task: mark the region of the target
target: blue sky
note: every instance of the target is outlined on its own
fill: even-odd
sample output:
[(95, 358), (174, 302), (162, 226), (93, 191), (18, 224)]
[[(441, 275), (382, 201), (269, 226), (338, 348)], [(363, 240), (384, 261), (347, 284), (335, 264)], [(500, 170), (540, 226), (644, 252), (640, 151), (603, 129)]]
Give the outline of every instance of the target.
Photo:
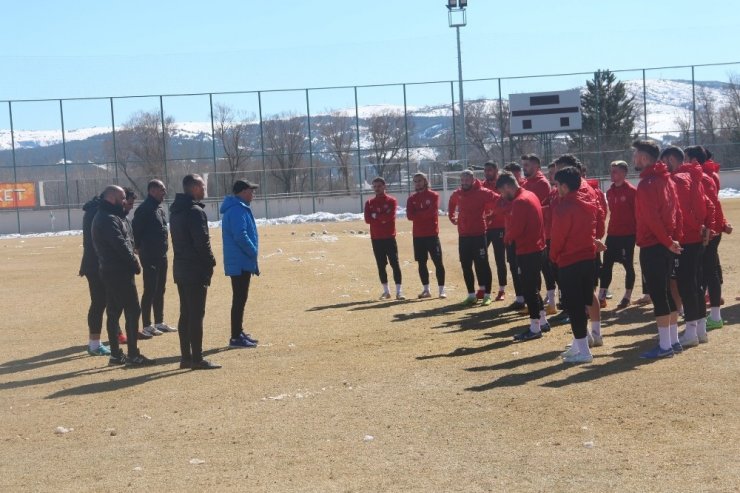
[[(457, 71), (455, 32), (448, 27), (444, 0), (348, 1), (225, 1), (195, 2), (187, 0), (73, 1), (43, 1), (9, 2), (2, 8), (3, 27), (0, 31), (0, 100), (208, 92), (407, 82), (456, 79)], [(546, 1), (512, 2), (469, 0), (468, 25), (462, 29), (463, 66), (465, 79), (646, 67), (740, 61), (740, 10), (732, 1), (705, 0), (697, 12), (697, 2), (626, 0), (615, 2)], [(567, 88), (583, 81), (581, 76), (531, 81), (506, 81), (502, 93)], [(410, 87), (407, 94), (410, 105), (449, 99), (449, 84), (422, 88)], [(266, 112), (275, 112), (305, 105), (305, 94), (280, 93), (266, 96)], [(349, 91), (312, 92), (312, 106), (321, 109), (353, 102)], [(360, 103), (402, 103), (402, 95), (399, 88), (363, 90)], [(727, 80), (728, 67), (697, 69), (697, 80)], [(494, 95), (497, 89), (490, 82), (466, 84), (466, 96)], [(689, 70), (665, 70), (648, 73), (648, 77), (691, 78)], [(175, 119), (204, 119), (200, 109), (184, 110)], [(624, 78), (640, 78), (642, 73), (623, 74)], [(157, 101), (140, 101), (147, 108)], [(42, 104), (44, 114), (53, 111)]]

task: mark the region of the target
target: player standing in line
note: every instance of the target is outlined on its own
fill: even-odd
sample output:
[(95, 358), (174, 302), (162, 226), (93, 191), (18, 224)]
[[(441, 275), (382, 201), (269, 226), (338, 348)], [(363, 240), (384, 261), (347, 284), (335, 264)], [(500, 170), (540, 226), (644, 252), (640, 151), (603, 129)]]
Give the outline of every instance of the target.
[[(506, 244), (506, 256), (509, 267), (515, 294), (515, 299), (508, 307), (508, 309), (524, 314), (528, 313), (521, 287), (516, 260), (516, 248), (514, 244)], [(513, 175), (520, 186), (525, 182), (522, 176), (522, 168), (520, 163), (512, 162), (504, 166), (504, 171), (508, 171)], [(502, 198), (501, 204), (504, 209), (506, 214), (505, 227), (506, 228), (510, 219), (510, 203)]]
[(502, 197), (511, 202), (510, 220), (507, 226), (505, 237), (506, 243), (516, 245), (517, 264), (522, 288), (522, 292), (526, 302), (530, 320), (529, 329), (513, 337), (515, 341), (526, 341), (542, 337), (542, 333), (551, 330), (546, 318), (543, 301), (540, 295), (541, 279), (541, 271), (544, 255), (545, 244), (544, 229), (541, 204), (537, 196), (519, 186), (515, 178), (511, 173), (505, 172), (500, 175), (497, 181), (497, 187)]
[[(498, 193), (496, 187), (496, 181), (498, 177), (498, 168), (496, 163), (489, 161), (484, 164), (484, 171), (485, 179), (482, 183), (483, 188), (490, 190), (495, 194), (495, 205), (485, 217), (486, 223), (486, 231), (487, 247), (493, 246), (494, 258), (496, 266), (497, 278), (499, 285), (498, 291), (495, 301), (502, 301), (505, 297), (505, 290), (507, 283), (506, 248), (504, 242), (506, 214), (508, 206)], [(475, 295), (481, 300), (485, 293), (480, 290)]]
[[(491, 191), (482, 187), (480, 181), (476, 180), (471, 170), (463, 170), (460, 177), (461, 183), (460, 188), (454, 191), (450, 197), (448, 207), (448, 215), (451, 222), (457, 226), (459, 235), (459, 256), (468, 295), (463, 301), (464, 305), (471, 306), (477, 303), (475, 291), (475, 278), (477, 275), (479, 286), (485, 290), (481, 305), (486, 306), (492, 302), (490, 294), (492, 279), (492, 275), (487, 255), (485, 214), (494, 207), (495, 197)], [(472, 268), (475, 267), (475, 276)]]
[(383, 289), (380, 299), (387, 300), (391, 298), (386, 270), (386, 265), (390, 263), (396, 288), (396, 300), (402, 300), (406, 299), (402, 292), (402, 276), (399, 262), (395, 224), (397, 204), (397, 199), (386, 193), (386, 181), (381, 177), (375, 177), (371, 183), (376, 196), (366, 201), (364, 209), (364, 218), (366, 223), (370, 225), (371, 241), (380, 279)]
[(636, 278), (634, 266), (635, 234), (636, 230), (635, 201), (637, 190), (626, 178), (629, 168), (625, 161), (613, 161), (610, 166), (610, 171), (612, 183), (606, 194), (610, 212), (606, 241), (606, 250), (604, 254), (600, 274), (600, 283), (599, 300), (600, 304), (606, 305), (606, 294), (612, 280), (613, 267), (615, 263), (622, 264), (625, 270), (625, 292), (616, 309), (623, 309), (629, 306)]
[(669, 281), (673, 263), (673, 256), (681, 254), (681, 248), (677, 240), (679, 227), (677, 219), (678, 207), (676, 191), (670, 178), (667, 166), (658, 160), (660, 152), (658, 145), (651, 140), (638, 140), (633, 143), (634, 152), (633, 157), (634, 164), (640, 175), (636, 198), (636, 215), (637, 221), (636, 242), (640, 249), (640, 263), (653, 304), (659, 335), (659, 345), (640, 356), (649, 359), (673, 357), (674, 353), (673, 346), (679, 340), (672, 341), (670, 330), (671, 313), (677, 310), (670, 292)]
[(440, 298), (446, 298), (445, 283), (445, 271), (439, 234), (439, 194), (429, 188), (427, 176), (422, 173), (416, 173), (413, 177), (415, 193), (408, 197), (406, 207), (407, 220), (412, 221), (412, 230), (414, 253), (415, 259), (418, 264), (418, 270), (423, 289), (418, 298), (422, 299), (431, 297), (430, 288), (429, 271), (427, 265), (427, 261), (430, 257), (435, 267)]

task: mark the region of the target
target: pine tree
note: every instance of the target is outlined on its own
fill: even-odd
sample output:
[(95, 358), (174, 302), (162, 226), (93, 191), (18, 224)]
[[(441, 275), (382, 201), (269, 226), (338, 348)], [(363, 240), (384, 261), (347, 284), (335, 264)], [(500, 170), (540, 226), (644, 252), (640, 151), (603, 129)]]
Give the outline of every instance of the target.
[(624, 159), (629, 152), (631, 143), (636, 137), (635, 124), (638, 114), (633, 95), (628, 94), (625, 84), (617, 79), (610, 70), (600, 70), (594, 73), (594, 79), (586, 81), (586, 90), (581, 96), (582, 132), (570, 134), (569, 145), (571, 152), (583, 152), (582, 159), (592, 174), (608, 173), (608, 163), (614, 159)]

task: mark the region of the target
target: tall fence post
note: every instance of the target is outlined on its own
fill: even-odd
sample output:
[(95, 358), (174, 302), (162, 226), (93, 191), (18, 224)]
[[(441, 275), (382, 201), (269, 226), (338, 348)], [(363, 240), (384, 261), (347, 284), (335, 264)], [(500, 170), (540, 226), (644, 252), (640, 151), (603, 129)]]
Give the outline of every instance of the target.
[(505, 117), (503, 113), (502, 86), (501, 88), (501, 78), (498, 78), (498, 93), (499, 113), (500, 117), (499, 123), (501, 138), (500, 140), (501, 144), (501, 164), (503, 168), (506, 160), (505, 160), (504, 137), (505, 139)]
[(602, 173), (603, 164), (603, 160), (601, 142), (601, 124), (600, 126), (601, 117), (600, 113), (601, 109), (600, 97), (602, 78), (602, 74), (600, 70), (594, 73), (594, 80), (596, 87), (595, 101), (596, 103), (596, 135), (598, 159), (599, 168), (598, 173)]
[(71, 215), (69, 191), (69, 185), (67, 164), (66, 140), (63, 107), (63, 102), (60, 98), (59, 102), (61, 130), (62, 132), (62, 139), (63, 161), (65, 181), (65, 198), (67, 209), (68, 229), (72, 230), (71, 219)]
[[(168, 169), (167, 146), (167, 133), (165, 125), (165, 121), (163, 105), (163, 98), (160, 94), (159, 98), (160, 106), (160, 115), (162, 130), (162, 143), (164, 171), (164, 182), (167, 187), (169, 185), (168, 180)], [(148, 178), (151, 179), (151, 177)]]
[(314, 171), (312, 144), (311, 122), (310, 109), (309, 97), (309, 93), (308, 89), (305, 89), (307, 118), (309, 149), (309, 155), (310, 177), (311, 188), (312, 204), (312, 212), (316, 214), (316, 195)]
[[(405, 136), (406, 156), (407, 174), (407, 193), (410, 194), (411, 192), (411, 184), (410, 161), (410, 153), (409, 140), (408, 121), (407, 100), (406, 87), (405, 83), (402, 85), (403, 91), (404, 116)], [(400, 172), (399, 177), (400, 179)]]
[[(218, 179), (217, 164), (216, 155), (215, 132), (214, 116), (213, 107), (213, 102), (212, 93), (209, 93), (210, 118), (211, 128), (212, 152), (212, 158), (214, 174), (216, 179), (216, 195), (218, 199)], [(216, 207), (217, 220), (221, 219), (220, 218), (220, 208)], [(224, 197), (226, 194), (226, 190), (224, 190)]]
[[(13, 177), (14, 183), (17, 183), (17, 169), (16, 154), (14, 134), (14, 127), (12, 109), (12, 102), (8, 101), (9, 122), (10, 126), (11, 140), (11, 152), (13, 168)], [(20, 212), (17, 201), (17, 196), (18, 195), (14, 194), (15, 205), (17, 220), (17, 228), (18, 234), (21, 234)]]
[(648, 131), (647, 108), (646, 84), (646, 73), (645, 69), (642, 70), (643, 86), (643, 106), (644, 128), (644, 136), (647, 140), (648, 136)]
[(117, 147), (115, 125), (114, 111), (113, 98), (111, 97), (109, 98), (110, 104), (111, 123), (112, 137), (113, 155), (113, 159), (115, 178), (115, 183), (118, 184), (119, 183), (118, 172)]
[(697, 132), (696, 103), (695, 84), (695, 68), (692, 64), (691, 69), (692, 95), (692, 108), (693, 130), (693, 144), (698, 145)]
[(362, 163), (361, 152), (360, 135), (359, 112), (357, 86), (354, 86), (354, 97), (355, 113), (356, 135), (357, 148), (358, 166), (358, 183), (360, 203), (360, 212), (364, 211), (363, 188), (364, 182), (362, 170)]
[(265, 155), (263, 121), (262, 109), (261, 92), (257, 91), (258, 103), (259, 121), (260, 139), (261, 157), (263, 172), (263, 177), (262, 181), (264, 190), (263, 197), (265, 209), (265, 218), (269, 219), (268, 199), (267, 188), (267, 177)]
[(455, 108), (454, 82), (455, 81), (450, 81), (451, 99), (452, 123), (453, 150), (453, 154), (456, 160), (459, 159), (457, 147), (457, 126)]

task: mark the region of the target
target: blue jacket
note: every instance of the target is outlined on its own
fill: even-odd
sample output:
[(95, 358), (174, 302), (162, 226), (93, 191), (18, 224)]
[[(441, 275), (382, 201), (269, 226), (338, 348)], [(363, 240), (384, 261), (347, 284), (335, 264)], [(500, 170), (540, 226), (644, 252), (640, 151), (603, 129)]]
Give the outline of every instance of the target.
[(230, 195), (225, 198), (220, 209), (222, 216), (222, 230), (224, 267), (226, 276), (237, 276), (245, 272), (250, 272), (259, 276), (258, 259), (258, 234), (254, 217), (250, 205), (236, 196)]

